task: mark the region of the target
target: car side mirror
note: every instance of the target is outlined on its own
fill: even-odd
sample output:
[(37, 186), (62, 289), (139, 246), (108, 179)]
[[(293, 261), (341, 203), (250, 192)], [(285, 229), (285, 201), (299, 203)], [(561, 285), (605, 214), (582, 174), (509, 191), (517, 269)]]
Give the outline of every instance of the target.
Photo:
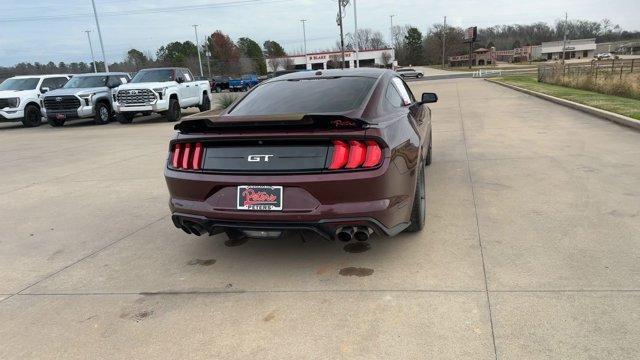
[(43, 94), (51, 90), (50, 89), (49, 87), (48, 87), (42, 87), (40, 90)]
[(176, 80), (176, 82), (180, 84), (184, 82), (185, 81), (183, 77), (177, 77)]
[(425, 104), (426, 103), (434, 103), (438, 101), (438, 98), (436, 93), (428, 93), (428, 92), (422, 94), (421, 103)]

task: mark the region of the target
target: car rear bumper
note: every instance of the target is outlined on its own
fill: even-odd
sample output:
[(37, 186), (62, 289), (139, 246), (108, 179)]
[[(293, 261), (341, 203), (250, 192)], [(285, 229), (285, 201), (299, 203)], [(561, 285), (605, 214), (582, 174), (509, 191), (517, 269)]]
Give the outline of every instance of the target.
[[(283, 230), (293, 229), (314, 231), (324, 237), (333, 238), (338, 228), (345, 226), (367, 226), (380, 235), (395, 235), (408, 226), (415, 187), (415, 176), (409, 172), (402, 172), (387, 158), (381, 167), (373, 170), (336, 173), (273, 175), (228, 175), (178, 171), (166, 168), (165, 176), (170, 194), (170, 207), (176, 226), (183, 229), (184, 221), (195, 223), (205, 232), (216, 233), (228, 228), (241, 229), (265, 228)], [(282, 211), (237, 210), (237, 187), (241, 185), (260, 185), (283, 186)]]
[(363, 227), (370, 229), (372, 232), (382, 236), (392, 236), (398, 234), (408, 226), (408, 223), (401, 223), (392, 228), (386, 227), (374, 218), (352, 218), (324, 219), (314, 222), (281, 222), (259, 221), (237, 221), (213, 220), (203, 216), (186, 215), (175, 212), (172, 216), (172, 221), (177, 228), (181, 229), (187, 233), (200, 236), (206, 234), (212, 235), (231, 230), (236, 230), (240, 232), (249, 231), (276, 231), (280, 232), (293, 231), (311, 231), (326, 239), (331, 240), (335, 239), (338, 232), (342, 229), (350, 227), (354, 228)]

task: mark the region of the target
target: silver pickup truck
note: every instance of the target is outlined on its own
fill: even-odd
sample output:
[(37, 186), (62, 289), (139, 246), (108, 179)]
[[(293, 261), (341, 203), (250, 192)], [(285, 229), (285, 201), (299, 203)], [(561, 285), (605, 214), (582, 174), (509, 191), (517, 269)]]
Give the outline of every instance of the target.
[(88, 118), (93, 118), (96, 124), (107, 124), (114, 116), (112, 101), (111, 90), (123, 84), (128, 83), (131, 79), (130, 74), (117, 72), (93, 73), (76, 75), (61, 88), (46, 93), (42, 100), (42, 114), (47, 120), (50, 125), (56, 127), (63, 126), (66, 120)]

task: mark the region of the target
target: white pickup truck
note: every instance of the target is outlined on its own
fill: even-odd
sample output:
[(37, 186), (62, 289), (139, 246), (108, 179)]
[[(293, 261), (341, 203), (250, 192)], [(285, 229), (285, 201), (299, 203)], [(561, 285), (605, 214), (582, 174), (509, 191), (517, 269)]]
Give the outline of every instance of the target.
[(28, 75), (26, 76), (17, 76), (7, 79), (0, 84), (0, 121), (12, 121), (16, 122), (21, 121), (25, 127), (33, 127), (38, 126), (42, 123), (41, 108), (41, 95), (49, 91), (60, 88), (66, 84), (70, 77), (69, 75)]
[(131, 123), (136, 114), (160, 113), (165, 115), (168, 121), (173, 122), (180, 120), (181, 116), (181, 109), (191, 107), (198, 107), (200, 111), (210, 110), (211, 106), (210, 96), (211, 92), (209, 81), (196, 81), (188, 68), (154, 68), (139, 71), (129, 83), (121, 85), (112, 91), (114, 111), (118, 114), (119, 123)]

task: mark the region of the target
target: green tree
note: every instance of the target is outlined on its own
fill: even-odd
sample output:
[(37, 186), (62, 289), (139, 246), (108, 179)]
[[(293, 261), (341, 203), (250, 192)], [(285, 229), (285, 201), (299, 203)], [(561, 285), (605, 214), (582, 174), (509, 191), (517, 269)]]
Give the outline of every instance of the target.
[(407, 52), (407, 58), (411, 64), (415, 65), (424, 63), (423, 55), (423, 51), (422, 34), (418, 29), (414, 27), (410, 27), (407, 32), (404, 38), (406, 46)]
[(264, 52), (267, 57), (283, 57), (287, 55), (286, 53), (280, 44), (275, 41), (268, 40), (263, 43)]
[(263, 52), (258, 43), (251, 39), (246, 37), (241, 37), (237, 43), (238, 47), (243, 55), (248, 58), (253, 62), (255, 70), (261, 75), (267, 74), (266, 64)]
[(190, 41), (180, 42), (176, 41), (160, 47), (157, 52), (157, 58), (161, 61), (169, 64), (173, 66), (185, 66), (188, 59), (197, 56), (197, 49), (195, 44)]
[(130, 49), (127, 53), (127, 55), (125, 59), (125, 62), (130, 64), (136, 71), (145, 66), (149, 61), (149, 59), (140, 51), (136, 49)]

